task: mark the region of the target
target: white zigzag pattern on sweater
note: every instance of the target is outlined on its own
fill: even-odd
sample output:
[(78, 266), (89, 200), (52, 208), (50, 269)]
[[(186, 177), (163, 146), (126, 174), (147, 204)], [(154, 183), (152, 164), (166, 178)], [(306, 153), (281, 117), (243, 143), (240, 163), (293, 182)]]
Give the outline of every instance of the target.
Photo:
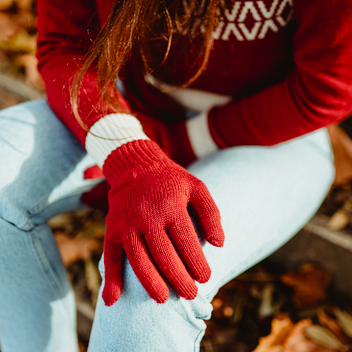
[[(290, 22), (293, 16), (293, 0), (273, 0), (270, 6), (266, 7), (265, 3), (261, 0), (257, 1), (234, 1), (231, 10), (226, 9), (221, 17), (217, 27), (213, 33), (214, 40), (220, 40), (229, 41), (231, 34), (239, 41), (251, 41), (265, 38), (269, 30), (276, 33)], [(248, 16), (252, 16), (254, 23), (253, 28), (247, 28), (245, 22)], [(189, 7), (187, 1), (187, 0), (183, 0), (183, 5), (186, 13)], [(288, 15), (284, 19), (283, 14), (288, 6)]]

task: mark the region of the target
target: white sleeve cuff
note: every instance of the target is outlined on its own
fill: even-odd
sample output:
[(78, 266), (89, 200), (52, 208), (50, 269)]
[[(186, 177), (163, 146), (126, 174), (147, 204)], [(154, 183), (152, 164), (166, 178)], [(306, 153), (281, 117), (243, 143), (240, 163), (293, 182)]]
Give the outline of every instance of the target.
[(102, 167), (106, 159), (111, 152), (122, 145), (134, 140), (148, 140), (148, 138), (143, 131), (142, 125), (137, 118), (132, 115), (121, 113), (117, 113), (108, 115), (100, 119), (91, 127), (86, 139), (85, 144), (87, 152), (91, 155), (100, 168)]
[(201, 158), (211, 154), (219, 150), (218, 146), (215, 143), (210, 133), (208, 122), (208, 113), (209, 112), (205, 111), (190, 119), (186, 121), (186, 126), (190, 142), (190, 143), (197, 158)]

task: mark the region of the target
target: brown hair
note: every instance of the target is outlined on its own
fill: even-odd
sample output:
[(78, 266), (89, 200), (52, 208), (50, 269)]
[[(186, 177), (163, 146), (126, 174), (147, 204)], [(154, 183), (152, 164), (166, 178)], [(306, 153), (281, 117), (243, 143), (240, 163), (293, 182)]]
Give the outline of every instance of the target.
[[(90, 66), (95, 65), (97, 70), (97, 78), (101, 93), (101, 97), (116, 111), (123, 112), (124, 108), (119, 101), (115, 82), (121, 70), (127, 61), (133, 49), (139, 46), (139, 51), (144, 63), (145, 69), (149, 73), (166, 64), (171, 47), (174, 33), (179, 32), (187, 35), (190, 45), (196, 38), (200, 43), (200, 50), (197, 50), (197, 56), (194, 61), (201, 60), (194, 74), (185, 82), (177, 87), (182, 88), (187, 86), (197, 79), (206, 66), (213, 43), (212, 34), (217, 23), (219, 7), (221, 0), (167, 0), (115, 0), (106, 22), (96, 39), (86, 60), (75, 78), (71, 87), (71, 105), (76, 118), (82, 127), (88, 130), (78, 113), (79, 90), (85, 75)], [(154, 49), (158, 42), (164, 49), (164, 56), (162, 60), (153, 57)], [(185, 9), (179, 8), (182, 1)]]

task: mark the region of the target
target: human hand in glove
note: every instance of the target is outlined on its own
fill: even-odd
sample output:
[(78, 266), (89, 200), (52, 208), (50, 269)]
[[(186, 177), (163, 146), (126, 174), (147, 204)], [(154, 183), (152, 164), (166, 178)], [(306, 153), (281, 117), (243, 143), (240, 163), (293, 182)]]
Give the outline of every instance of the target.
[(166, 155), (178, 164), (185, 167), (197, 159), (190, 142), (186, 127), (186, 121), (180, 121), (171, 125), (142, 112), (134, 112), (134, 114), (142, 125), (144, 133), (152, 140), (158, 144)]
[(111, 187), (109, 195), (109, 211), (106, 221), (107, 226), (104, 247), (105, 285), (103, 291), (103, 298), (106, 305), (110, 306), (119, 299), (123, 285), (124, 262), (126, 256), (136, 275), (151, 298), (160, 303), (166, 302), (169, 290), (162, 276), (167, 280), (181, 297), (190, 300), (196, 298), (197, 290), (194, 280), (203, 283), (209, 280), (211, 271), (205, 257), (187, 209), (191, 208), (199, 224), (199, 229), (204, 239), (214, 246), (221, 247), (224, 242), (224, 234), (221, 227), (219, 211), (205, 185), (198, 179), (167, 157), (157, 144), (150, 140), (135, 140), (119, 147), (108, 156), (103, 167), (103, 172)]

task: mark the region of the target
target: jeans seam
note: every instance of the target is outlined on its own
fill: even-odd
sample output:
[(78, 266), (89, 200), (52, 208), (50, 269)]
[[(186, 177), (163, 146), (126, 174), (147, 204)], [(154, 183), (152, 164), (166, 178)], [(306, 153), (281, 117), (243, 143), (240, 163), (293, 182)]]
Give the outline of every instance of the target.
[[(36, 204), (29, 209), (27, 211), (28, 216), (30, 217), (38, 215), (38, 213), (42, 211), (48, 206), (52, 204), (48, 204), (47, 201), (50, 195), (43, 198)], [(85, 187), (81, 187), (77, 190), (66, 195), (55, 200), (55, 202), (74, 196), (78, 194), (83, 194), (84, 192), (89, 190), (95, 186), (93, 185), (92, 184), (90, 188)]]
[[(64, 287), (60, 284), (58, 279), (57, 279), (55, 274), (52, 270), (40, 243), (37, 232), (35, 230), (31, 230), (30, 232), (32, 246), (39, 263), (45, 275), (49, 282), (58, 301), (63, 301), (60, 299), (64, 297)], [(62, 305), (66, 315), (69, 320), (68, 313), (63, 305)]]
[(200, 349), (200, 335), (205, 332), (201, 328), (194, 342), (194, 352), (198, 352)]

